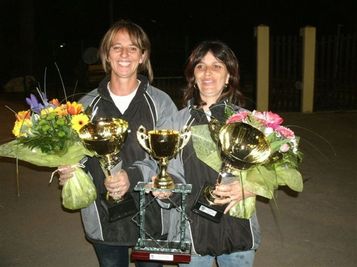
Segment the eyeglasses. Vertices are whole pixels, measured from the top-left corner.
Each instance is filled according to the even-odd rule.
[[[135,54],[139,52],[140,51],[139,47],[133,45],[126,47],[124,47],[120,45],[115,45],[110,48],[113,52],[118,53],[123,53],[124,51],[129,54]]]

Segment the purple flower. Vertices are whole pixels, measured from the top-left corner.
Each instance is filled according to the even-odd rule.
[[[51,104],[49,104],[47,96],[45,92],[38,91],[41,99],[45,107],[49,106]]]
[[[40,114],[40,112],[44,107],[37,99],[35,95],[31,94],[30,93],[30,98],[26,98],[26,101],[32,111],[38,114]]]

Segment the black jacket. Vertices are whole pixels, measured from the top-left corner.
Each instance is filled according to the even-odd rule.
[[[120,151],[120,157],[122,161],[122,168],[126,170],[129,176],[130,182],[130,192],[138,202],[138,192],[134,192],[133,189],[138,182],[143,180],[142,170],[135,166],[134,162],[143,160],[148,157],[145,151],[137,141],[136,133],[139,126],[142,125],[147,129],[161,128],[165,126],[167,115],[177,111],[177,108],[169,96],[164,92],[150,85],[145,76],[138,76],[141,82],[137,92],[126,111],[122,114],[115,105],[111,97],[107,88],[108,78],[105,78],[100,84],[98,88],[89,93],[79,101],[86,106],[90,106],[95,117],[116,117],[121,118],[127,121],[129,125],[129,129],[127,138]],[[82,219],[87,238],[93,242],[103,242],[109,244],[117,245],[134,246],[137,240],[139,228],[130,216],[114,222],[109,222],[107,214],[100,203],[100,195],[106,192],[104,185],[105,176],[99,164],[98,159],[94,157],[87,160],[86,165],[86,169],[91,176],[97,189],[98,197],[95,203],[88,207],[81,210]],[[147,214],[150,214],[150,220],[146,220],[147,226],[153,236],[160,237],[162,233],[160,210],[155,200]]]
[[[250,219],[243,219],[232,217],[227,214],[222,217],[220,223],[213,222],[196,214],[191,210],[195,203],[197,197],[199,196],[200,190],[206,183],[214,185],[218,176],[217,172],[211,168],[198,158],[195,152],[191,138],[187,145],[183,149],[180,155],[170,161],[168,172],[174,176],[178,182],[192,184],[192,190],[187,199],[187,214],[189,218],[189,222],[186,235],[192,243],[193,254],[210,255],[214,256],[253,249],[257,249],[260,243],[260,230],[257,218],[255,213]],[[186,125],[193,125],[207,124],[208,120],[205,113],[201,110],[194,109],[192,105],[191,105],[179,111],[173,122],[175,129],[181,129]],[[179,222],[179,214],[175,209],[171,209],[170,219],[169,240],[174,239],[178,236],[178,230],[175,222]],[[224,102],[210,106],[211,115],[220,121],[224,121]],[[238,112],[242,108],[236,107]]]

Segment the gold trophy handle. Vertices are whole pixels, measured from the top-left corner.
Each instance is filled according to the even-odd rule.
[[[181,133],[180,136],[181,143],[177,151],[179,151],[187,144],[190,139],[191,135],[191,132],[188,127],[185,127]]]
[[[146,129],[143,125],[139,126],[137,133],[137,139],[141,146],[149,153],[151,152],[147,144],[148,136],[146,133]]]

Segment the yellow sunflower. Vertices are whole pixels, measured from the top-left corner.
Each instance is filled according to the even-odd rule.
[[[73,115],[71,119],[72,128],[78,133],[81,128],[89,122],[89,117],[85,114],[79,114],[77,115]]]

